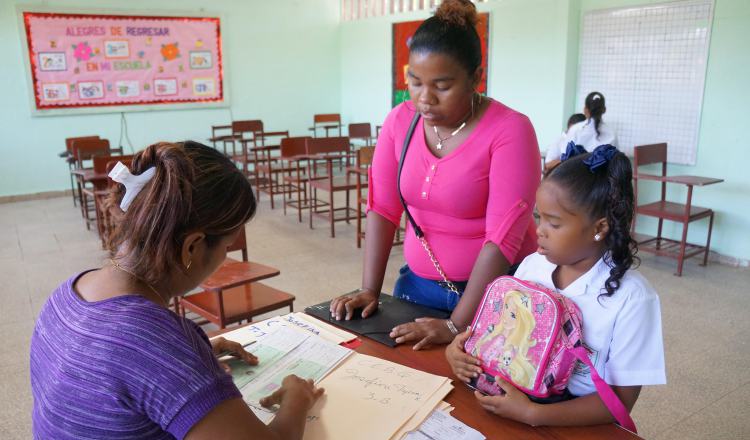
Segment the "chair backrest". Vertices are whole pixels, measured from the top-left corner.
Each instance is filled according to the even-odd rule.
[[[667,143],[660,143],[638,146],[634,147],[633,183],[634,187],[634,200],[637,211],[638,203],[638,185],[639,167],[645,165],[659,163],[661,164],[661,176],[667,176]],[[661,182],[660,201],[666,201],[666,182]]]
[[[130,168],[130,164],[132,163],[133,155],[120,156],[102,155],[100,156],[95,156],[92,158],[93,162],[93,169],[95,173],[99,174],[106,173],[108,174],[111,168],[107,169],[111,161],[113,165],[120,161]]]
[[[325,123],[341,123],[341,118],[340,114],[314,114],[314,124]]]
[[[87,140],[100,139],[100,138],[101,137],[92,135],[93,136],[85,136],[66,138],[65,140],[66,146],[66,150],[72,155],[74,155],[73,147],[73,143],[77,141],[83,140]]]
[[[86,139],[84,140],[80,140],[74,141],[72,146],[74,154],[80,168],[83,161],[90,160],[95,156],[110,155],[110,147],[108,139]]]
[[[371,123],[352,123],[348,125],[348,133],[350,138],[355,139],[365,139],[369,141],[371,137]]]
[[[368,167],[372,165],[374,155],[375,147],[371,146],[365,146],[360,148],[357,152],[357,159],[356,163],[357,167]]]
[[[240,251],[242,252],[243,261],[248,261],[247,246],[245,228],[243,224],[240,228],[239,233],[235,241],[227,247],[227,252]]]
[[[280,148],[280,153],[282,157],[290,157],[294,156],[307,154],[308,142],[312,138],[308,136],[301,137],[289,137],[281,139]]]
[[[328,137],[326,138],[308,138],[307,142],[308,148],[308,154],[335,153],[343,152],[344,153],[349,152],[350,146],[349,137]]]
[[[660,143],[658,144],[654,144],[638,146],[634,146],[634,166],[636,169],[640,166],[656,163],[667,163],[667,143]]]
[[[263,122],[260,120],[243,120],[239,121],[232,121],[232,130],[233,134],[240,134],[249,132],[254,133],[259,132],[263,132]]]

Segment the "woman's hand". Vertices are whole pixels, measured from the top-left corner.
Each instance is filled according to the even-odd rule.
[[[418,341],[413,347],[414,350],[419,350],[425,346],[432,345],[447,344],[455,337],[446,324],[448,320],[422,317],[424,318],[418,318],[413,322],[399,325],[393,329],[389,335],[398,344],[414,341]]]
[[[484,409],[499,416],[531,425],[535,425],[534,420],[534,412],[536,404],[530,401],[528,397],[522,392],[509,383],[499,377],[496,377],[496,384],[504,391],[504,395],[486,396],[477,391],[474,393],[477,400]]]
[[[466,342],[472,334],[472,329],[468,328],[465,332],[458,334],[448,346],[445,353],[448,362],[453,372],[458,378],[464,382],[469,383],[473,378],[477,378],[482,372],[481,361],[465,352],[464,347]]]
[[[355,310],[359,308],[363,308],[362,314],[362,318],[366,318],[374,313],[378,307],[379,294],[369,289],[360,289],[355,292],[338,297],[332,300],[330,306],[330,313],[333,318],[337,320],[345,319],[350,321]]]
[[[300,405],[297,409],[306,412],[310,410],[319,397],[324,394],[324,389],[316,387],[312,379],[302,379],[295,375],[289,375],[283,379],[281,387],[270,395],[261,399],[260,404],[267,408],[277,405],[284,406],[288,404]]]
[[[226,339],[222,337],[219,337],[211,340],[212,349],[215,356],[218,356],[223,353],[227,353],[234,356],[250,365],[257,365],[259,361],[257,357],[246,351],[240,343]],[[231,369],[228,364],[221,362],[219,363],[227,373],[231,373]]]

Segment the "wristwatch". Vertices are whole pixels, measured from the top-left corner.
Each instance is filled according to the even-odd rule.
[[[457,328],[451,319],[447,319],[446,322],[446,324],[449,329],[453,335],[457,335],[459,332]]]

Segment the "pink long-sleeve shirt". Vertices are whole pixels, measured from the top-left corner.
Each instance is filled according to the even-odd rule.
[[[419,121],[409,145],[401,177],[401,189],[412,216],[424,232],[426,238],[447,276],[452,281],[468,280],[480,250],[487,242],[495,243],[511,265],[519,262],[537,249],[533,208],[541,174],[540,155],[534,129],[527,117],[493,100],[473,131],[463,143],[443,158],[436,157],[429,149],[425,140],[423,120]],[[376,212],[397,226],[403,212],[398,195],[397,180],[398,163],[407,131],[415,113],[412,105],[407,101],[393,109],[386,118],[378,140],[370,173],[368,209]],[[409,225],[406,235],[404,250],[406,261],[412,271],[422,278],[440,280],[440,276]]]

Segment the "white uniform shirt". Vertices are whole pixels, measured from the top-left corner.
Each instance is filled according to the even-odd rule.
[[[568,144],[571,140],[577,145],[583,146],[586,151],[591,152],[597,147],[601,145],[609,144],[617,147],[617,139],[613,130],[602,120],[599,126],[598,135],[595,126],[595,121],[591,118],[571,126],[564,138],[562,137],[548,149],[545,161],[559,160],[561,156],[566,150]]]
[[[601,377],[610,385],[621,386],[655,385],[666,383],[666,378],[659,297],[641,273],[629,269],[620,281],[620,286],[611,297],[599,296],[604,290],[605,281],[609,276],[609,267],[602,258],[588,271],[564,289],[556,289],[552,280],[552,275],[557,266],[551,263],[542,255],[535,253],[525,258],[514,275],[517,278],[541,284],[570,298],[580,309],[582,315],[584,344],[589,349],[591,360]],[[578,361],[568,385],[569,390],[573,395],[581,396],[596,392],[588,367]]]

